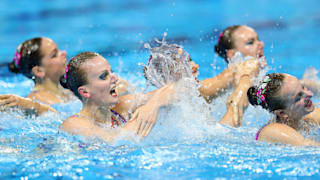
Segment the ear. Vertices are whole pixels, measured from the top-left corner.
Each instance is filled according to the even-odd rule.
[[[227,49],[226,55],[228,59],[231,59],[234,55],[236,52],[234,49],[229,49],[228,51]]]
[[[83,97],[87,99],[90,98],[91,94],[90,96],[90,91],[84,86],[80,86],[78,89],[79,94]]]
[[[41,79],[43,79],[45,75],[45,72],[43,68],[39,66],[34,66],[31,71],[33,75]]]
[[[278,110],[274,110],[273,112],[277,117],[279,119],[283,120],[287,120],[288,119],[288,115],[285,111],[285,110],[280,109]]]

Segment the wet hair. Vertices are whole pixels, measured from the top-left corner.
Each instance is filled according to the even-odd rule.
[[[183,47],[176,44],[168,44],[164,43],[160,46],[149,49],[151,55],[150,56],[147,64],[143,71],[144,71],[144,75],[147,80],[153,85],[159,88],[163,86],[168,83],[177,81],[182,77],[187,77],[192,76],[191,66],[189,62],[191,60],[189,55],[183,48]]]
[[[229,63],[229,61],[227,55],[227,51],[234,48],[235,47],[234,43],[233,34],[241,25],[234,25],[228,27],[220,33],[217,44],[214,47],[215,52],[227,62],[225,63]]]
[[[259,91],[260,87],[254,86],[250,87],[247,92],[248,99],[251,105],[259,105],[263,107],[265,109],[271,112],[275,110],[281,109],[285,109],[286,108],[286,104],[284,100],[285,99],[281,97],[280,98],[278,94],[282,86],[285,75],[278,73],[273,73],[268,75],[270,79],[270,81],[268,81],[266,85],[263,89],[265,89],[264,95],[265,99],[265,100],[259,103],[257,93]]]
[[[95,57],[99,56],[99,54],[98,53],[90,52],[83,52],[73,57],[69,62],[67,66],[65,75],[64,76],[63,80],[60,80],[60,84],[65,88],[70,89],[74,94],[76,96],[81,100],[82,100],[82,96],[79,94],[78,89],[80,86],[88,84],[87,73],[81,68],[82,64]]]
[[[39,37],[28,40],[27,40],[18,46],[15,53],[13,60],[8,66],[9,70],[12,72],[17,73],[21,73],[25,76],[29,78],[35,80],[31,77],[35,76],[32,73],[32,68],[36,66],[40,66],[41,65],[41,61],[43,57],[43,55],[41,52],[42,37]]]

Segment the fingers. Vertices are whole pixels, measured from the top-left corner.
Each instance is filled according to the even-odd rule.
[[[142,135],[143,137],[143,135],[149,126],[150,124],[150,122],[145,120],[141,120],[142,122],[140,126],[139,125],[139,130],[137,132],[138,135]]]
[[[0,100],[4,100],[9,98],[13,96],[11,95],[0,95]]]
[[[153,128],[155,124],[154,122],[152,123],[150,123],[149,127],[148,127],[143,135],[144,137],[148,135]]]
[[[128,122],[135,121],[137,119],[139,112],[137,109],[136,113],[135,111],[131,118]]]
[[[5,106],[11,103],[12,103],[12,99],[10,98],[8,99],[4,99],[0,100],[0,106]]]

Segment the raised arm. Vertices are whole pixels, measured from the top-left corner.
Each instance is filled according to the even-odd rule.
[[[256,76],[260,69],[260,61],[256,60],[257,59],[254,59],[246,61],[238,66],[237,76],[240,77],[237,85],[232,93],[228,98],[227,103],[226,101],[227,111],[220,122],[218,123],[225,124],[235,127],[241,126],[242,123],[241,123],[244,110],[246,109],[248,105],[247,92],[253,81],[252,79]]]
[[[241,126],[242,123],[241,123],[244,110],[245,110],[248,105],[247,92],[249,88],[251,85],[251,77],[248,75],[243,75],[240,79],[239,83],[232,93],[228,98],[227,103],[226,101],[227,111],[223,117],[219,122],[219,123],[229,125],[235,127]]]
[[[201,87],[199,89],[201,96],[203,96],[207,102],[209,102],[214,98],[220,95],[224,90],[229,88],[232,87],[232,82],[233,84],[236,68],[236,66],[231,66],[218,75],[212,78],[206,79],[200,82],[201,83]]]
[[[161,107],[168,105],[171,103],[175,96],[175,84],[170,84],[165,86],[154,92],[153,93],[152,97],[148,100],[146,104],[138,108],[134,113],[132,117],[129,121],[125,126],[124,128],[125,128],[129,131],[135,131],[140,137],[147,136],[155,124],[157,119],[158,111]]]

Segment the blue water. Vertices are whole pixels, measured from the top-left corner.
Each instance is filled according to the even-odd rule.
[[[137,64],[147,62],[148,52],[142,45],[147,42],[152,44],[154,37],[161,38],[164,32],[168,32],[167,41],[182,44],[192,57],[200,66],[200,79],[211,77],[222,71],[226,66],[223,61],[214,54],[213,47],[221,30],[232,24],[245,24],[254,27],[265,44],[265,54],[269,65],[273,71],[289,73],[301,78],[306,68],[311,67],[319,69],[320,42],[319,33],[320,27],[319,2],[315,0],[304,1],[296,0],[279,1],[275,0],[244,1],[222,0],[149,0],[121,1],[89,0],[81,1],[71,0],[67,1],[59,0],[44,1],[40,0],[29,1],[23,0],[18,1],[2,0],[0,4],[0,94],[11,93],[23,96],[27,95],[33,86],[32,82],[20,75],[15,75],[8,72],[6,64],[11,61],[16,46],[24,40],[36,36],[44,36],[52,38],[58,44],[59,48],[67,50],[69,58],[82,51],[97,51],[108,59],[114,71],[142,91],[145,90],[145,81],[142,74],[142,67]],[[299,148],[255,142],[254,138],[256,131],[268,120],[268,114],[260,109],[249,108],[244,117],[244,126],[237,129],[213,125],[224,113],[223,102],[224,98],[219,98],[212,107],[216,109],[212,114],[212,125],[202,122],[201,113],[185,107],[187,111],[179,116],[175,114],[168,118],[160,118],[157,125],[146,139],[139,143],[120,142],[116,147],[98,141],[89,143],[79,137],[72,137],[58,132],[57,128],[64,118],[81,108],[79,101],[57,107],[62,112],[57,115],[50,114],[43,117],[24,117],[20,112],[0,113],[0,168],[0,179],[91,179],[95,178],[104,179],[252,179],[260,178],[287,179],[319,179],[320,151],[317,147]]]

